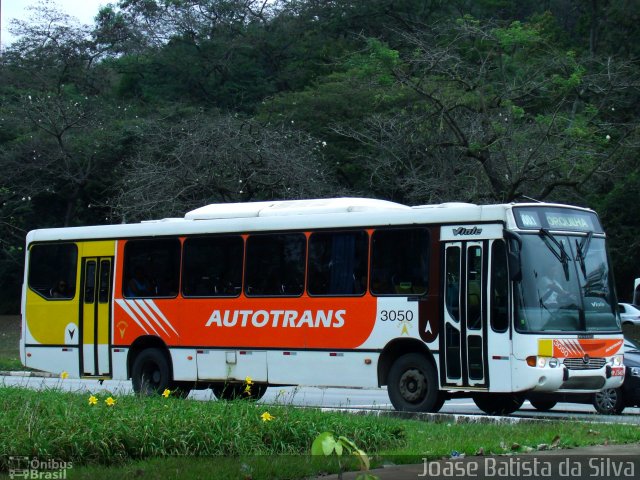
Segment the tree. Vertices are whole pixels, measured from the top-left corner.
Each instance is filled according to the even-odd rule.
[[[367,145],[371,154],[370,168],[373,172],[388,171],[409,178],[424,172],[422,185],[428,185],[433,176],[434,159],[444,159],[442,166],[465,180],[464,188],[457,189],[466,199],[478,201],[510,201],[525,195],[540,199],[561,198],[586,189],[595,176],[610,174],[618,162],[629,154],[626,139],[637,126],[637,120],[630,124],[624,113],[629,97],[638,97],[638,88],[633,79],[638,69],[633,64],[612,59],[579,59],[573,52],[559,51],[547,43],[536,26],[515,22],[505,27],[466,18],[453,23],[426,29],[418,35],[399,32],[414,49],[413,55],[405,55],[393,70],[399,82],[417,93],[421,103],[398,114],[372,117],[360,125],[341,126],[338,131]]]
[[[330,196],[338,191],[331,176],[322,165],[322,144],[302,132],[289,128],[268,126],[234,115],[208,115],[200,114],[180,120],[161,119],[147,125],[141,137],[141,146],[120,170],[121,183],[118,195],[112,205],[114,216],[127,221],[184,215],[186,211],[210,203],[239,202],[272,199],[291,199]]]

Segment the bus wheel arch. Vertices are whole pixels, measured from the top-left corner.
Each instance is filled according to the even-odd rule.
[[[139,337],[133,344],[128,354],[128,374],[132,381],[133,390],[137,394],[148,395],[156,393],[161,393],[166,389],[173,389],[177,386],[173,380],[173,368],[170,354],[166,345],[161,339],[151,336]],[[180,396],[186,396],[182,391]]]
[[[170,354],[167,346],[164,341],[157,337],[152,335],[140,336],[134,341],[129,349],[127,357],[127,372],[128,378],[132,378],[133,366],[137,357],[146,349],[154,348],[163,351],[166,358],[170,365],[172,364]],[[173,373],[171,367],[171,375]]]
[[[445,398],[444,393],[440,391],[436,365],[433,356],[423,343],[416,340],[400,339],[391,342],[385,348],[379,359],[378,368],[379,385],[387,385],[389,397],[396,410],[420,412],[438,412],[443,405]]]

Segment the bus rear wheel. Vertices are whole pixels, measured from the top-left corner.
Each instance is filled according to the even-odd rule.
[[[444,398],[439,391],[436,371],[432,364],[423,355],[416,353],[409,353],[398,358],[391,367],[388,377],[388,395],[395,409],[400,411],[419,412],[437,412],[443,406]]]
[[[473,396],[473,400],[477,407],[487,414],[490,415],[508,415],[518,410],[524,402],[524,397],[517,394],[502,393],[486,394],[478,394]]]
[[[149,348],[141,352],[135,359],[132,370],[132,383],[135,394],[146,395],[161,394],[166,389],[171,389],[172,384],[169,363],[167,357],[160,349],[154,348]]]

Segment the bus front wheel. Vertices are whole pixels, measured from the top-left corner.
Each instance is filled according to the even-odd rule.
[[[539,411],[545,412],[551,410],[557,403],[556,401],[550,400],[529,400],[532,406]]]
[[[473,400],[477,407],[488,415],[508,415],[518,410],[524,402],[524,397],[518,394],[500,393],[495,393],[493,394],[478,394],[473,396]]]
[[[437,374],[432,364],[422,354],[410,353],[401,356],[392,364],[388,377],[388,394],[391,401],[396,410],[414,412],[437,412],[443,406],[444,398],[438,388]]]
[[[154,348],[149,348],[141,352],[136,358],[133,364],[132,373],[132,383],[135,394],[147,395],[160,394],[166,389],[170,389],[172,385],[169,363],[166,356],[160,349]]]

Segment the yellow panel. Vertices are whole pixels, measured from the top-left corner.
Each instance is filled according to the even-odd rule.
[[[87,257],[110,256],[114,256],[115,252],[115,241],[95,241],[93,242],[80,242],[79,245],[80,250],[79,255],[82,256]]]
[[[76,294],[74,299],[68,300],[47,300],[31,290],[27,291],[25,319],[29,330],[35,342],[41,344],[49,344],[58,345],[65,344],[65,335],[70,335],[73,331],[73,344],[78,339],[78,301],[79,295],[78,288],[76,288]]]
[[[553,357],[553,339],[539,339],[538,342],[538,356]]]

